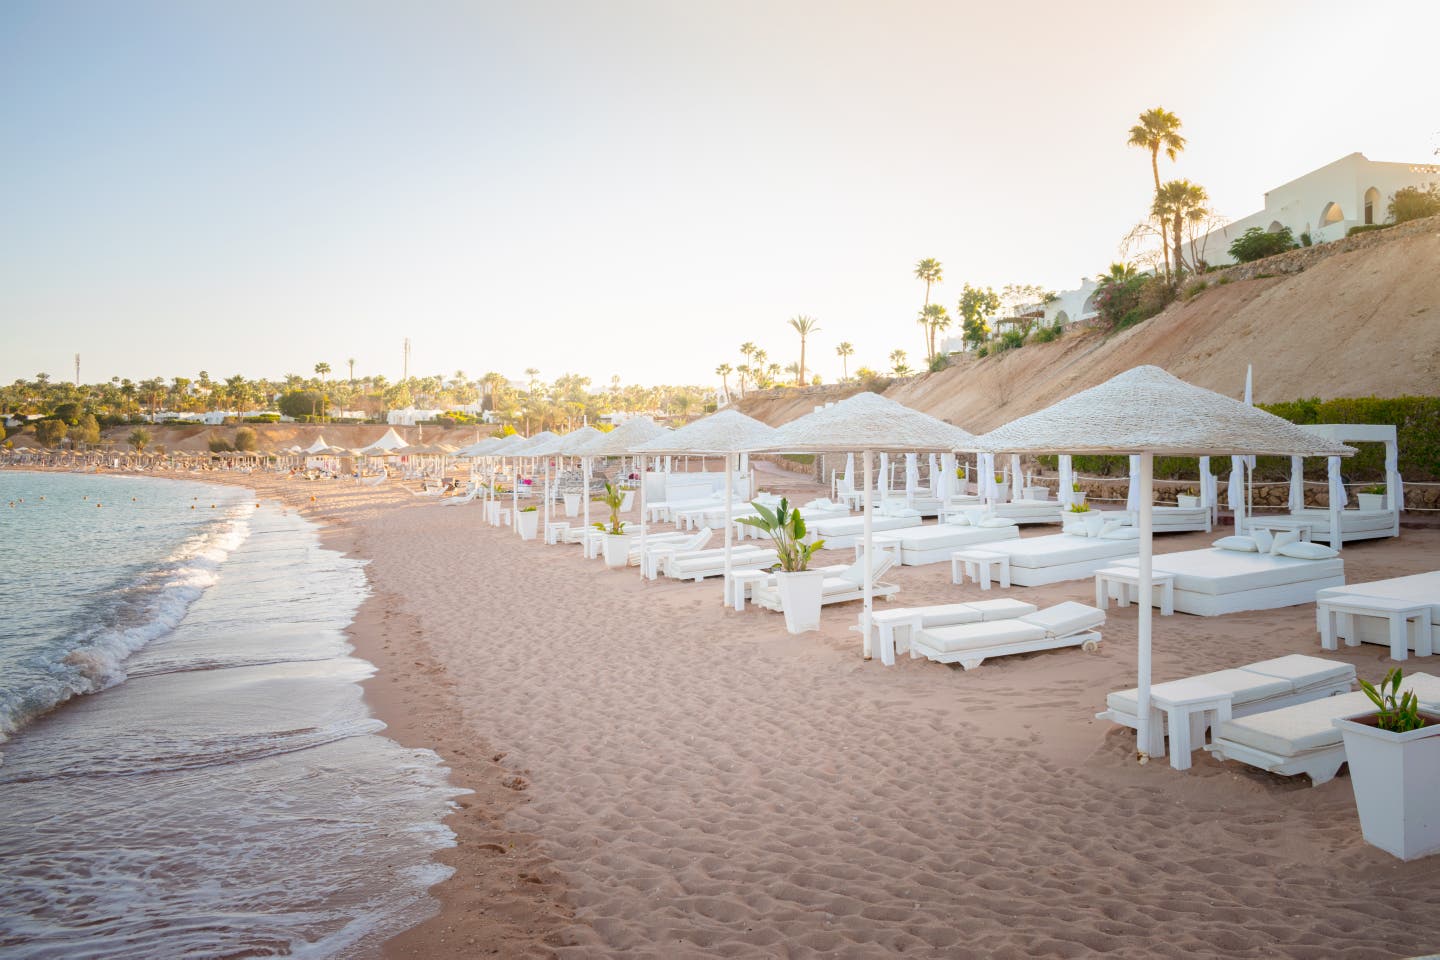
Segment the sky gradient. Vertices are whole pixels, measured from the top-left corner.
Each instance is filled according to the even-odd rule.
[[[962,284],[1036,283],[1062,290],[1105,268],[1150,201],[1148,157],[1124,142],[1138,112],[1159,104],[1181,115],[1190,148],[1161,174],[1203,183],[1219,213],[1236,218],[1260,209],[1263,191],[1356,150],[1376,160],[1432,160],[1440,132],[1433,54],[1440,2],[1211,2],[1206,5],[684,2],[94,2],[10,0],[0,16],[0,379],[71,375],[72,354],[83,354],[82,378],[308,373],[317,361],[398,378],[403,337],[413,340],[411,374],[581,372],[598,382],[702,383],[748,339],[785,364],[799,352],[785,319],[802,312],[820,319],[807,361],[829,380],[840,374],[834,344],[853,342],[852,365],[883,366],[894,347],[922,356],[916,259],[940,258],[946,278],[933,297],[953,310]]]

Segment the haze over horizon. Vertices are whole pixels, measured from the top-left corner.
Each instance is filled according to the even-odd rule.
[[[1440,126],[1430,52],[1440,13],[1433,1],[1218,3],[1182,9],[1052,3],[972,11],[944,3],[533,4],[276,2],[86,4],[65,0],[5,4],[0,21],[0,313],[6,335],[0,377],[69,376],[74,352],[83,354],[82,378],[309,374],[316,361],[397,378],[403,337],[412,339],[411,374],[580,372],[596,382],[703,383],[749,339],[786,364],[799,350],[785,319],[803,313],[819,319],[807,363],[830,381],[840,372],[833,345],[853,342],[851,367],[880,365],[896,346],[920,356],[918,258],[939,258],[946,276],[931,298],[953,308],[963,284],[1036,283],[1059,291],[1104,269],[1150,202],[1149,156],[1124,142],[1137,113],[1159,104],[1181,116],[1189,148],[1161,174],[1204,184],[1218,213],[1235,219],[1260,208],[1264,191],[1356,150],[1375,160],[1432,161]]]

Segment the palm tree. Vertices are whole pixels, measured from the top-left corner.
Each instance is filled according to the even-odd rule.
[[[902,376],[909,372],[908,364],[906,362],[907,355],[905,350],[901,349],[896,349],[891,352],[889,359],[891,360],[893,372],[897,375]]]
[[[927,334],[927,355],[932,361],[937,352],[937,331],[948,328],[950,324],[950,318],[945,307],[940,304],[927,304],[922,310],[917,321],[924,326]]]
[[[840,343],[836,349],[836,353],[842,360],[842,379],[848,380],[848,357],[854,354],[854,350],[853,345],[847,341]]]
[[[1125,262],[1123,263],[1112,263],[1107,272],[1097,275],[1097,282],[1102,285],[1127,282],[1136,278],[1139,274],[1138,270],[1131,263]]]
[[[146,446],[150,443],[151,435],[148,431],[143,428],[137,428],[129,434],[127,439],[130,445],[139,453],[143,453]]]
[[[728,388],[728,375],[734,370],[729,363],[721,363],[716,368],[715,373],[722,378],[722,390],[727,398],[729,393]]]
[[[351,357],[346,360],[349,370],[349,375],[348,379],[353,383],[354,379],[354,369],[356,362],[356,358]]]
[[[819,331],[817,319],[804,315],[799,315],[790,319],[788,323],[800,335],[800,356],[798,366],[797,382],[803,386],[805,382],[805,372],[806,342],[809,335]]]
[[[1185,222],[1198,222],[1208,215],[1207,203],[1208,195],[1203,187],[1182,179],[1165,182],[1157,193],[1151,213],[1164,224],[1168,223],[1172,229],[1174,272],[1174,283],[1179,283],[1184,266],[1182,252],[1183,226]]]
[[[1139,123],[1130,129],[1127,144],[1146,149],[1150,152],[1152,161],[1152,173],[1156,195],[1160,194],[1161,186],[1158,174],[1158,154],[1162,149],[1173,163],[1186,145],[1186,139],[1179,134],[1182,123],[1178,116],[1160,107],[1155,107],[1139,115]],[[1170,264],[1168,252],[1165,253],[1165,266],[1167,282],[1170,278]],[[1162,241],[1162,251],[1166,247]]]
[[[940,262],[933,258],[926,258],[917,262],[915,269],[916,278],[924,281],[926,286],[925,301],[925,306],[929,307],[929,300],[932,284],[941,282],[943,278],[943,268]],[[926,346],[927,347],[927,363],[933,355],[933,346],[927,330]]]

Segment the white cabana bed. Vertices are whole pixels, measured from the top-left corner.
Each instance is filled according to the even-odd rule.
[[[1348,541],[1399,536],[1399,515],[1403,507],[1403,483],[1398,471],[1398,444],[1396,427],[1392,425],[1346,424],[1314,424],[1300,428],[1334,443],[1377,442],[1385,445],[1385,492],[1378,508],[1348,507],[1349,497],[1341,481],[1339,458],[1331,458],[1328,465],[1329,481],[1329,506],[1325,508],[1307,508],[1303,506],[1303,464],[1298,457],[1292,458],[1291,467],[1289,513],[1278,516],[1264,516],[1251,518],[1255,524],[1274,530],[1302,530],[1314,541],[1325,541],[1338,550]]]
[[[968,523],[944,522],[943,523],[911,527],[894,532],[891,536],[899,541],[902,565],[911,566],[949,562],[954,551],[993,544],[1019,539],[1020,533],[1017,525],[1013,523],[977,526]]]
[[[1254,552],[1241,552],[1213,547],[1167,554],[1154,557],[1154,572],[1169,574],[1174,578],[1174,610],[1200,616],[1216,616],[1245,611],[1271,609],[1313,603],[1320,589],[1344,585],[1344,566],[1341,558],[1308,559]],[[1137,561],[1132,559],[1113,563],[1119,567],[1136,567]]]
[[[1089,577],[1102,568],[1114,565],[1121,559],[1138,557],[1139,541],[1134,528],[1124,527],[1117,531],[1121,536],[1091,537],[1068,533],[1061,533],[1001,541],[984,546],[987,551],[1004,554],[1009,558],[1011,584],[1015,586],[1038,586]]]

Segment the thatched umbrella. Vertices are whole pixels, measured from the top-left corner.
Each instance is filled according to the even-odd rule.
[[[585,425],[565,435],[557,452],[563,457],[576,457],[581,461],[582,482],[583,524],[588,529],[590,522],[590,495],[589,486],[591,462],[584,449],[600,435],[601,431],[592,426]]]
[[[608,433],[603,432],[586,443],[583,449],[585,454],[591,458],[624,456],[633,452],[646,443],[665,435],[670,432],[647,416],[637,416],[627,420]],[[640,479],[641,541],[642,555],[645,542],[644,509],[644,472],[642,467]]]
[[[551,468],[553,460],[565,438],[548,430],[536,435],[525,449],[526,455],[535,458],[543,458],[545,462],[545,477],[544,496],[545,512],[544,520],[547,531],[551,521],[553,493]]]
[[[864,531],[864,603],[861,621],[864,657],[870,659],[873,604],[873,529],[872,458],[875,451],[888,450],[943,452],[976,449],[975,437],[960,428],[876,394],[859,393],[781,426],[771,440],[752,448],[751,452],[862,452]]]
[[[1014,453],[1131,454],[1139,456],[1139,555],[1138,568],[1139,622],[1137,748],[1143,760],[1164,734],[1149,730],[1153,583],[1152,576],[1153,456],[1248,455],[1347,456],[1355,449],[1326,439],[1240,401],[1186,383],[1155,366],[1140,366],[982,436],[978,441],[989,451]]]
[[[724,584],[722,595],[729,590],[732,567],[733,532],[732,515],[733,478],[738,468],[738,454],[749,451],[773,438],[776,433],[774,428],[731,409],[726,409],[651,440],[635,449],[642,457],[656,455],[722,455],[725,463],[724,510]],[[642,573],[647,531],[644,491],[644,472],[642,467],[641,482],[641,539]]]
[[[506,453],[513,461],[514,482],[512,484],[512,503],[511,522],[512,530],[519,531],[519,522],[518,489],[520,485],[520,459],[533,456],[532,450],[539,446],[559,437],[551,431],[542,431],[521,443],[509,445]]]

